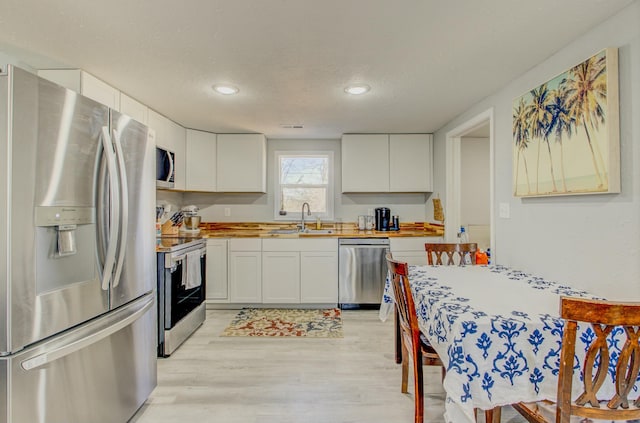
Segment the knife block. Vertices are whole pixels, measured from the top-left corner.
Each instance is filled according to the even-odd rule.
[[[162,235],[178,235],[179,231],[179,226],[174,226],[172,222],[169,219],[168,221],[163,224],[162,223],[161,231]]]

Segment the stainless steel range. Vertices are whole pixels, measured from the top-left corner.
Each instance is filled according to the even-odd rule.
[[[158,321],[158,357],[168,357],[205,321],[206,313],[204,302],[206,287],[206,240],[202,239],[175,237],[166,237],[157,239]]]

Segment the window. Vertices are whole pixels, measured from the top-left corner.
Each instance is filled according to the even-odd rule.
[[[333,219],[333,152],[327,152],[316,153],[312,152],[276,152],[277,175],[276,179],[275,200],[276,210],[275,215],[276,219],[300,219],[302,206],[305,202],[309,203],[312,216],[324,219]]]

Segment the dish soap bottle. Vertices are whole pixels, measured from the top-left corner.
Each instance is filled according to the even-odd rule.
[[[460,226],[460,231],[458,235],[459,239],[459,243],[468,243],[469,241],[468,234],[467,234],[464,226]]]
[[[316,230],[320,230],[322,227],[322,225],[320,217],[317,217],[316,220]]]

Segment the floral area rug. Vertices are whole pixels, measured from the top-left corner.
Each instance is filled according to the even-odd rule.
[[[341,338],[343,334],[341,312],[339,308],[327,309],[261,309],[249,308],[242,309],[230,324],[224,331],[221,336],[254,336],[277,337],[308,337]]]

